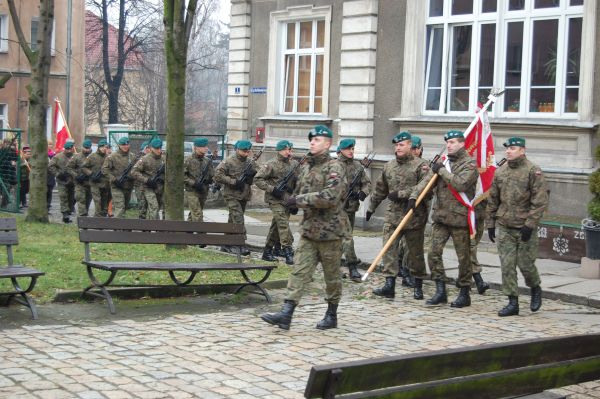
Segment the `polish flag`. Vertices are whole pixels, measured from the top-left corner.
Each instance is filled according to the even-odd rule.
[[[59,99],[55,99],[54,123],[55,146],[54,150],[56,154],[64,149],[64,145],[69,138],[72,138],[69,130],[61,108]]]

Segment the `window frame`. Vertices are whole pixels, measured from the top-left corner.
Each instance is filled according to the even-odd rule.
[[[56,54],[55,42],[56,40],[56,28],[55,30],[56,23],[56,19],[53,19],[52,33],[51,40],[51,46],[50,50],[51,56],[55,56]],[[33,22],[35,21],[38,24],[36,30],[39,29],[39,16],[34,16],[31,18],[30,25],[30,48],[34,51],[35,51],[33,47],[34,43],[34,39],[32,33]]]
[[[7,14],[0,14],[0,53],[8,53],[9,48],[8,47],[8,34],[9,28],[8,30],[9,19]]]
[[[0,129],[4,129],[7,128],[8,118],[8,104],[6,103],[0,103]]]

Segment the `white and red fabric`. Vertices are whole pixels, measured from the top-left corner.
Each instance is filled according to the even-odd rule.
[[[66,142],[71,136],[65,119],[60,106],[60,101],[55,98],[54,121],[53,125],[54,127],[55,145],[54,149],[55,153],[62,151]]]

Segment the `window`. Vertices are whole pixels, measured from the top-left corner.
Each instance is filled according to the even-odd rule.
[[[35,51],[37,50],[37,37],[39,26],[39,17],[35,17],[31,19],[30,40],[30,45],[32,50]],[[51,41],[51,55],[54,56],[55,54],[55,21],[53,18],[53,25]]]
[[[6,15],[0,15],[0,52],[8,52],[8,16]]]
[[[8,122],[7,109],[7,105],[5,104],[0,104],[0,129],[4,129],[7,128],[8,125],[7,120]]]
[[[478,101],[485,102],[491,87],[503,87],[506,91],[493,111],[495,116],[524,116],[541,117],[570,115],[578,113],[580,54],[582,39],[582,28],[583,0],[429,0],[426,27],[425,67],[423,114],[461,114],[474,111]]]

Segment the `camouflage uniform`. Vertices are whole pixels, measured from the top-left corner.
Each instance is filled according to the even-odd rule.
[[[208,196],[208,190],[209,186],[212,182],[214,175],[214,169],[212,165],[212,159],[204,155],[200,156],[195,153],[184,160],[184,183],[186,192],[187,202],[190,209],[188,220],[193,221],[203,221],[203,208]],[[195,183],[201,176],[206,167],[205,177],[201,188],[195,187]]]
[[[342,282],[339,270],[339,264],[342,248],[342,239],[350,233],[350,228],[347,216],[343,210],[342,198],[348,187],[345,177],[345,170],[339,162],[331,159],[328,152],[317,156],[309,155],[306,164],[302,167],[295,192],[297,206],[303,209],[303,218],[301,224],[301,239],[297,249],[294,268],[289,278],[288,283],[286,300],[298,303],[302,297],[304,286],[310,282],[319,260],[322,264],[326,285],[326,300],[331,304],[338,304],[341,298],[342,290]]]
[[[540,285],[540,278],[535,263],[538,246],[537,227],[549,201],[545,179],[540,168],[524,157],[509,161],[496,172],[490,192],[487,209],[488,214],[487,223],[488,228],[498,227],[497,244],[501,262],[503,291],[508,296],[518,296],[517,274],[516,270],[517,266],[523,274],[527,287],[536,287]],[[520,230],[525,225],[533,230],[530,241],[522,242]]]
[[[92,200],[92,196],[89,179],[87,175],[85,175],[82,169],[84,161],[92,153],[86,153],[82,152],[74,155],[69,161],[67,165],[68,170],[75,182],[75,199],[77,203],[77,215],[81,217],[88,216],[89,208]]]
[[[108,179],[110,183],[110,188],[112,196],[114,218],[120,218],[124,217],[127,208],[129,204],[133,187],[133,182],[130,173],[121,187],[117,187],[116,182],[122,175],[131,162],[135,162],[135,156],[129,152],[125,152],[120,149],[118,151],[114,152],[107,156],[102,168],[102,172]]]
[[[347,265],[356,265],[360,263],[355,251],[352,233],[355,221],[355,214],[358,210],[360,206],[360,201],[357,199],[350,196],[344,205],[344,210],[348,216],[350,227],[350,236],[344,239],[342,244],[343,252]],[[346,171],[345,176],[349,186],[357,173],[361,172],[361,178],[359,183],[354,187],[353,191],[356,195],[361,191],[368,195],[371,189],[371,181],[367,174],[363,171],[363,167],[359,161],[346,157],[340,152],[338,159]]]
[[[476,163],[470,156],[464,147],[454,154],[449,156],[451,171],[448,171],[445,167],[441,167],[438,173],[439,177],[433,190],[436,197],[436,201],[433,208],[433,225],[431,237],[431,247],[427,257],[433,280],[444,281],[446,277],[442,257],[444,246],[451,236],[459,262],[459,274],[456,286],[463,287],[470,287],[472,276],[470,258],[470,235],[467,220],[468,209],[457,200],[448,187],[452,187],[458,192],[464,192],[468,198],[474,198],[476,184],[479,176]],[[430,180],[427,178],[424,185]]]
[[[152,188],[147,186],[148,181],[153,178],[159,170],[164,162],[162,155],[157,155],[152,152],[150,152],[137,161],[130,173],[133,178],[138,182],[144,185],[144,194],[147,204],[148,219],[159,219],[159,211],[162,205],[162,198],[164,186],[164,181],[159,179],[157,182],[157,188]]]
[[[289,222],[290,212],[284,205],[287,194],[280,199],[275,197],[271,194],[281,180],[292,170],[298,165],[298,161],[292,160],[281,155],[277,154],[276,158],[272,159],[261,166],[255,178],[255,183],[258,188],[265,191],[264,200],[269,206],[272,212],[272,220],[266,242],[266,247],[272,247],[277,242],[281,242],[282,247],[291,247],[293,243],[293,237],[290,230]],[[295,189],[297,176],[293,176],[288,182],[288,193],[292,193]]]
[[[417,198],[420,192],[419,185],[428,174],[429,167],[426,161],[409,154],[390,161],[385,164],[381,175],[376,182],[369,207],[369,212],[373,213],[382,201],[387,197],[389,193],[398,190],[398,201],[390,201],[386,212],[383,230],[383,242],[386,243],[407,213],[407,203],[410,198]],[[399,267],[398,262],[400,237],[404,237],[407,243],[408,256],[411,272],[414,277],[423,279],[427,277],[425,265],[423,246],[424,242],[424,231],[428,214],[428,208],[422,204],[415,209],[414,214],[400,235],[385,254],[383,258],[384,269],[383,273],[385,277],[395,277],[398,273]]]
[[[91,190],[95,208],[95,217],[104,217],[108,216],[108,204],[110,200],[110,184],[107,177],[102,174],[102,167],[106,158],[106,154],[102,153],[99,149],[97,151],[87,157],[83,163],[82,168],[83,173],[87,175],[90,179]],[[98,172],[100,172],[100,178],[95,181],[91,176],[97,176]]]
[[[475,206],[476,224],[476,234],[475,238],[470,240],[470,253],[471,269],[473,274],[482,272],[482,267],[478,261],[477,254],[478,246],[481,239],[483,235],[484,229],[486,208],[487,204],[487,200],[484,200]]]
[[[247,202],[250,200],[252,192],[251,189],[252,179],[246,182],[242,190],[235,189],[236,180],[240,178],[245,167],[248,162],[253,163],[253,170],[256,170],[255,162],[247,157],[239,156],[237,152],[219,164],[215,170],[215,174],[214,179],[216,183],[223,185],[223,196],[229,210],[228,223],[244,224],[244,214]]]
[[[56,178],[58,185],[61,213],[64,215],[74,212],[74,205],[75,201],[74,194],[74,187],[73,178],[69,172],[68,173],[67,164],[74,154],[71,152],[62,151],[54,156],[49,163],[48,169]]]

